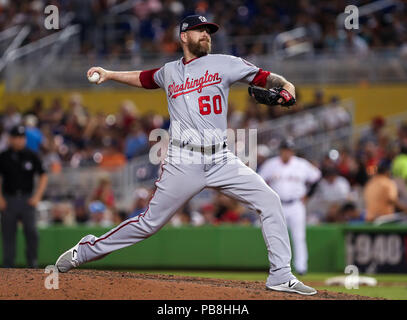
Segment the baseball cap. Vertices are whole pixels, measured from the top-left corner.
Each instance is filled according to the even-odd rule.
[[[293,139],[289,138],[285,139],[283,139],[280,144],[279,149],[289,149],[293,150],[295,146]]]
[[[322,168],[322,173],[324,177],[334,176],[338,175],[338,171],[335,167],[331,166],[326,166]]]
[[[11,137],[12,136],[25,136],[25,131],[26,133],[25,127],[21,125],[16,125],[18,126],[15,126],[11,129],[9,133]]]
[[[216,32],[219,28],[219,25],[212,23],[208,22],[206,18],[204,16],[200,15],[191,15],[186,17],[181,21],[180,26],[180,33],[189,30],[194,29],[201,26],[207,26],[209,29],[209,33],[212,34]]]

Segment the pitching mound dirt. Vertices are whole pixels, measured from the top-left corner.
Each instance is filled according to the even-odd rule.
[[[103,299],[110,300],[246,300],[297,300],[302,299],[337,300],[358,300],[371,298],[361,296],[330,292],[325,290],[319,291],[317,295],[306,297],[295,294],[282,293],[265,290],[264,282],[256,281],[245,281],[214,279],[165,275],[139,274],[135,273],[88,270],[75,270],[65,274],[59,274],[58,289],[45,289],[45,279],[51,274],[46,274],[43,269],[1,269],[0,274],[0,299],[7,299],[20,300],[29,299],[38,300],[42,299],[53,300],[86,300],[90,299],[95,300]]]

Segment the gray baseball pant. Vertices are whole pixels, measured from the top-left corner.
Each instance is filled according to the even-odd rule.
[[[191,154],[178,147],[172,145],[162,167],[161,177],[156,181],[156,189],[146,211],[138,216],[131,218],[99,237],[88,235],[81,239],[78,248],[78,260],[80,264],[99,259],[113,251],[132,245],[154,234],[165,225],[182,205],[206,187],[215,188],[225,194],[246,204],[260,214],[263,235],[267,248],[270,265],[269,274],[266,284],[270,286],[286,282],[294,278],[290,268],[291,251],[287,227],[280,200],[277,194],[265,183],[263,179],[227,149],[221,150],[213,155],[203,155],[197,152],[193,152],[194,163],[183,163],[191,160]],[[194,161],[201,156],[204,157],[198,161]]]

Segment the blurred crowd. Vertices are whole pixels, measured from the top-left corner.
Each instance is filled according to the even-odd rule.
[[[36,99],[31,107],[23,112],[10,103],[0,115],[0,150],[7,148],[7,132],[16,124],[26,125],[27,147],[40,154],[48,171],[58,176],[65,167],[71,170],[88,170],[98,168],[105,173],[99,177],[95,187],[76,194],[53,196],[53,190],[49,190],[48,195],[38,207],[42,223],[46,225],[60,223],[71,225],[75,223],[105,226],[112,226],[144,212],[153,193],[154,187],[150,180],[134,191],[129,206],[124,207],[117,202],[117,190],[113,187],[111,174],[149,151],[151,144],[148,134],[155,128],[168,129],[169,120],[154,113],[141,114],[134,103],[127,100],[121,102],[117,114],[89,114],[79,94],[73,94],[65,107],[59,98],[54,99],[51,104],[46,106],[41,98]],[[400,124],[396,134],[390,133],[385,119],[377,115],[366,130],[361,132],[356,142],[330,151],[319,159],[309,158],[322,172],[323,176],[312,197],[306,200],[308,224],[314,224],[329,222],[361,222],[370,221],[399,212],[407,212],[407,124]],[[335,96],[327,97],[322,90],[317,89],[311,102],[303,104],[299,89],[297,105],[292,109],[268,107],[256,104],[249,97],[245,110],[239,110],[231,104],[228,110],[228,127],[233,129],[270,127],[269,136],[258,134],[257,169],[270,157],[279,155],[273,142],[277,136],[290,136],[297,140],[322,134],[326,136],[335,135],[341,127],[350,132],[352,121],[351,114]],[[206,190],[179,210],[171,221],[174,226],[189,224],[194,225],[232,223],[259,225],[258,215],[235,201],[212,190]],[[307,158],[307,148],[298,148],[297,155]],[[159,176],[159,166],[155,166],[151,178]],[[273,120],[273,125],[266,124],[266,120]]]
[[[46,168],[52,173],[59,173],[63,167],[77,168],[82,167],[98,167],[109,170],[119,169],[134,158],[148,153],[153,142],[148,140],[152,130],[159,128],[169,130],[169,119],[153,112],[141,113],[134,102],[130,100],[120,101],[117,114],[109,114],[101,112],[94,114],[89,113],[80,94],[73,93],[64,106],[61,98],[57,97],[47,106],[41,97],[36,98],[27,110],[21,111],[19,107],[10,102],[0,114],[0,152],[7,148],[8,132],[16,125],[26,125],[27,147],[33,151],[41,154]],[[338,128],[350,124],[351,118],[349,112],[341,106],[337,97],[325,97],[323,90],[315,90],[314,98],[310,103],[304,104],[301,99],[299,90],[297,90],[297,104],[289,109],[281,107],[271,108],[256,103],[254,99],[248,97],[245,110],[238,110],[232,103],[228,107],[228,127],[233,129],[244,128],[242,129],[259,128],[268,121],[282,119],[284,123],[284,128],[273,125],[280,133],[294,138],[319,132]],[[273,131],[271,135],[278,136],[278,133]],[[317,109],[326,104],[327,108]],[[308,112],[315,109],[319,112]]]
[[[401,124],[398,129],[397,136],[392,139],[386,135],[386,124],[384,119],[376,116],[367,130],[363,132],[353,148],[344,148],[340,150],[332,150],[319,161],[311,161],[322,171],[322,176],[312,196],[304,199],[307,210],[307,224],[335,223],[362,223],[378,221],[398,221],[398,213],[407,214],[407,123]],[[214,190],[207,189],[203,191],[179,209],[169,223],[174,226],[191,225],[195,226],[206,225],[234,224],[260,226],[259,215],[240,203]],[[52,222],[77,223],[86,223],[90,225],[112,226],[130,217],[145,213],[154,191],[154,186],[144,186],[136,189],[133,194],[131,206],[126,210],[115,209],[114,191],[108,178],[101,178],[97,187],[87,199],[87,206],[83,203],[79,214],[75,212],[75,204],[63,218]],[[258,145],[258,171],[270,155],[270,148],[265,145]]]
[[[354,146],[349,145],[339,150],[331,149],[321,160],[312,160],[313,164],[321,170],[322,176],[312,196],[303,198],[307,209],[307,224],[334,223],[380,223],[406,221],[407,209],[407,122],[400,124],[395,135],[388,134],[385,118],[378,116],[373,118],[369,127],[361,133]],[[208,197],[209,201],[201,203],[195,210],[188,205],[181,209],[171,221],[173,225],[188,224],[196,225],[207,224],[234,223],[260,225],[259,216],[241,204],[213,191],[213,197]],[[269,145],[258,145],[258,172],[262,165],[271,155]],[[297,152],[298,156],[302,156],[302,152]]]
[[[344,12],[346,6],[352,4],[359,7],[371,3],[371,0],[348,1],[344,0],[328,1],[298,0],[276,1],[254,0],[250,1],[240,0],[217,1],[211,0],[196,0],[192,1],[180,0],[91,0],[87,1],[75,0],[1,0],[0,5],[0,31],[17,24],[25,23],[31,25],[31,32],[25,43],[41,38],[51,32],[43,27],[44,7],[49,4],[56,5],[59,9],[61,17],[71,17],[67,22],[81,24],[81,50],[84,54],[109,56],[113,58],[123,55],[135,56],[140,55],[146,56],[157,53],[172,54],[180,51],[178,40],[178,24],[182,17],[191,14],[200,14],[223,26],[213,40],[219,44],[214,47],[222,50],[229,37],[264,35],[274,37],[279,33],[302,26],[306,31],[305,38],[312,45],[313,49],[339,52],[366,53],[371,48],[398,48],[405,53],[407,52],[407,7],[405,2],[400,0],[381,10],[360,18],[359,29],[348,33],[343,27],[338,29],[336,22],[338,15]],[[265,53],[267,49],[266,43],[252,42],[245,44],[235,44],[228,53],[244,57]]]
[[[45,106],[44,102],[41,98],[37,98],[29,109],[23,112],[19,111],[18,107],[13,104],[8,104],[5,109],[0,115],[0,150],[4,150],[7,146],[7,138],[8,132],[14,125],[21,124],[25,125],[27,129],[27,147],[36,152],[41,153],[45,165],[50,172],[59,173],[64,165],[73,168],[95,166],[105,169],[113,170],[121,167],[134,157],[147,153],[150,146],[148,135],[155,128],[168,128],[168,119],[165,119],[157,114],[149,113],[141,115],[133,101],[125,100],[120,103],[118,114],[90,114],[82,102],[82,97],[78,94],[73,94],[65,107],[59,98],[55,98],[49,106]]]
[[[152,112],[141,114],[133,101],[129,100],[120,101],[117,114],[109,114],[101,112],[94,114],[89,113],[80,94],[75,93],[70,96],[65,106],[61,98],[56,97],[48,106],[41,97],[36,98],[28,109],[24,111],[12,103],[6,105],[5,109],[0,114],[0,152],[7,148],[8,132],[16,125],[26,125],[27,147],[33,151],[40,153],[49,172],[58,173],[64,167],[76,168],[83,167],[98,167],[110,170],[118,169],[135,157],[147,154],[152,144],[149,140],[150,131],[159,128],[167,130],[169,126],[169,119]],[[299,90],[297,90],[297,104],[292,108],[270,108],[256,103],[254,99],[248,97],[247,104],[244,111],[239,110],[231,103],[228,108],[228,127],[234,129],[259,128],[269,120],[286,119],[284,129],[276,126],[280,134],[288,135],[294,138],[319,132],[338,128],[351,122],[350,114],[340,105],[337,97],[326,98],[322,90],[315,90],[314,99],[310,103],[304,104],[301,99]],[[315,113],[308,111],[327,105],[328,106]],[[277,136],[277,132],[270,134]]]
[[[323,176],[312,199],[308,203],[308,223],[331,222],[368,222],[379,221],[383,216],[392,215],[396,213],[407,213],[407,191],[406,187],[407,177],[407,163],[405,157],[407,153],[407,123],[400,124],[395,135],[389,134],[386,130],[386,120],[380,116],[373,118],[369,128],[362,132],[354,148],[345,148],[341,150],[331,150],[317,166],[321,168]]]

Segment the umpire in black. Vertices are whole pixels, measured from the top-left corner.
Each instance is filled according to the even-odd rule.
[[[32,268],[37,267],[37,259],[38,237],[36,226],[35,207],[41,199],[45,190],[48,179],[40,159],[38,155],[26,148],[26,143],[25,130],[24,126],[16,126],[10,131],[9,144],[9,148],[0,154],[0,172],[1,180],[0,197],[1,225],[3,249],[3,266],[7,268],[14,267],[16,244],[16,234],[18,221],[22,222],[24,234],[26,239],[26,251],[27,265]],[[37,188],[34,191],[34,179],[36,174],[40,175]]]

